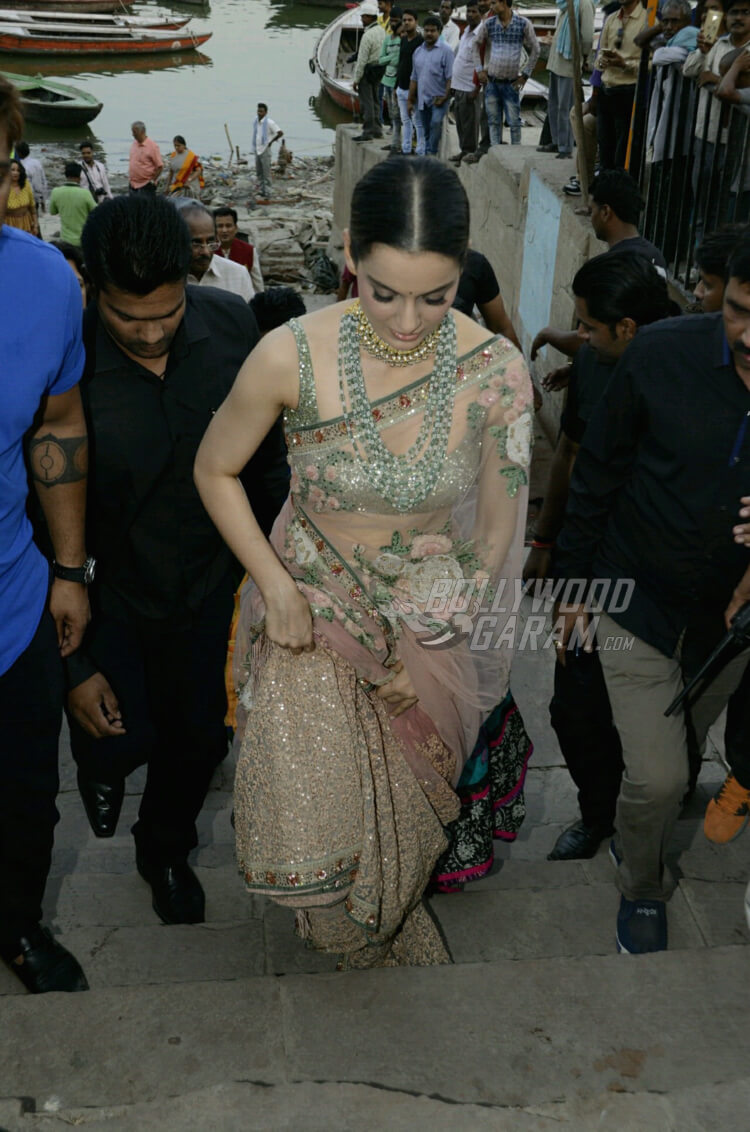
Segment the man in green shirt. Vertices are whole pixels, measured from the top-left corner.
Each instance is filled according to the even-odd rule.
[[[78,163],[70,162],[65,165],[66,184],[57,187],[52,191],[49,208],[51,214],[59,214],[61,219],[61,239],[79,247],[81,243],[81,234],[89,213],[97,206],[90,191],[80,186],[81,167]]]
[[[390,13],[390,32],[383,41],[378,64],[386,66],[382,81],[383,94],[386,101],[392,128],[392,134],[390,144],[381,148],[394,153],[400,153],[402,148],[400,111],[396,94],[397,72],[400,57],[401,39],[401,25],[402,13],[400,8],[393,6]]]

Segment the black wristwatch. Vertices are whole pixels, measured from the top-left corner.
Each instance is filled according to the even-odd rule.
[[[66,567],[53,560],[52,567],[53,573],[56,578],[67,581],[82,584],[88,586],[94,581],[96,565],[96,560],[92,557],[88,557],[82,566],[78,567]]]

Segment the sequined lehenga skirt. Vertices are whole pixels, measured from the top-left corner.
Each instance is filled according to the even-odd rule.
[[[243,733],[235,781],[235,820],[238,862],[248,888],[298,909],[297,930],[313,948],[340,954],[343,968],[450,962],[440,935],[422,900],[435,863],[448,845],[444,827],[459,814],[458,799],[447,782],[454,764],[441,742],[409,744],[409,722],[392,723],[383,704],[363,689],[351,664],[320,643],[313,652],[295,655],[267,641],[262,647],[253,704]]]

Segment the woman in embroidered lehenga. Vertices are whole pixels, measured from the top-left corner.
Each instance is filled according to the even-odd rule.
[[[468,243],[468,201],[455,173],[432,158],[394,158],[375,167],[356,185],[345,243],[347,263],[359,280],[360,300],[333,305],[267,335],[244,364],[230,396],[217,413],[197,455],[195,479],[207,509],[252,579],[243,590],[234,660],[240,707],[235,805],[238,858],[248,889],[297,908],[297,931],[315,948],[341,954],[340,967],[450,962],[448,953],[422,899],[461,805],[454,789],[481,730],[508,690],[510,651],[503,637],[509,596],[501,590],[519,576],[531,428],[531,385],[518,349],[451,309]],[[292,470],[291,494],[267,542],[259,529],[236,477],[282,410]]]

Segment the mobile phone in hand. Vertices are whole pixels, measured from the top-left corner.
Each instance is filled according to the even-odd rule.
[[[702,35],[707,42],[713,44],[717,40],[722,22],[723,18],[723,12],[712,9],[706,12],[701,29]]]

